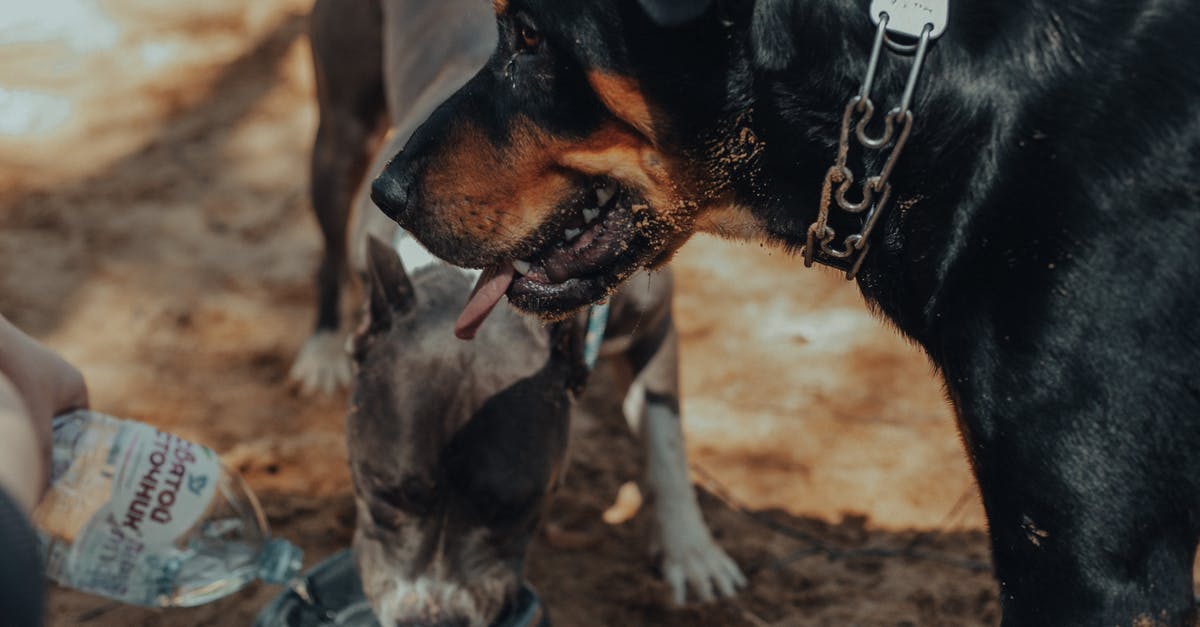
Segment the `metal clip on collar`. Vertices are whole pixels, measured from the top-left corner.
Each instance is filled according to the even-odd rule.
[[[804,262],[807,268],[816,262],[845,270],[848,281],[855,278],[868,252],[870,236],[891,197],[892,190],[889,179],[910,135],[914,119],[911,102],[930,42],[945,31],[948,14],[948,0],[872,0],[872,20],[878,24],[865,79],[858,94],[851,99],[844,111],[836,160],[825,176],[817,219],[808,228],[804,250]],[[870,97],[884,43],[898,54],[915,54],[900,104],[886,114],[882,136],[868,136],[867,127],[875,113],[875,106]],[[857,179],[847,163],[852,124],[856,141],[865,150],[878,151],[892,147],[881,171],[865,180],[860,201],[852,202],[845,196]],[[835,246],[836,233],[828,223],[830,205],[835,202],[844,212],[866,215],[861,230],[844,238],[841,249]],[[889,36],[889,32],[915,38],[915,44],[901,44]],[[856,124],[852,123],[856,114],[862,115]]]

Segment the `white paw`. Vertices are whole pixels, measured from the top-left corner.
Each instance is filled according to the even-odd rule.
[[[698,600],[709,603],[719,597],[730,598],[736,595],[738,589],[746,585],[747,580],[737,565],[715,542],[702,521],[682,529],[663,528],[662,543],[663,553],[662,570],[664,578],[671,587],[674,603],[681,606],[687,602],[689,588]]]
[[[301,349],[289,373],[289,377],[305,395],[324,394],[332,394],[350,383],[352,375],[351,361],[343,342],[335,332],[318,332],[310,337]]]

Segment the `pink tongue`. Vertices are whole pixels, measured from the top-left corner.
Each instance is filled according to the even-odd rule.
[[[514,279],[514,269],[511,263],[503,263],[498,266],[485,269],[478,280],[468,301],[455,324],[455,334],[459,339],[470,340],[474,338],[478,330],[504,294]]]

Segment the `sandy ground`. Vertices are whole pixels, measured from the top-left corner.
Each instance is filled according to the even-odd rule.
[[[98,410],[148,421],[210,445],[245,475],[260,496],[276,533],[305,547],[309,564],[348,544],[354,516],[342,433],[345,398],[301,399],[287,387],[286,370],[309,329],[319,240],[306,200],[307,156],[316,123],[302,0],[220,0],[188,4],[146,0],[46,0],[44,12],[0,21],[0,310],[82,366]],[[595,538],[585,550],[565,551],[537,543],[528,570],[559,627],[633,625],[984,625],[998,622],[978,499],[938,384],[923,356],[871,316],[853,287],[831,272],[811,270],[778,252],[698,238],[679,255],[677,310],[683,343],[684,413],[705,512],[718,538],[749,575],[752,584],[735,602],[673,610],[646,549],[647,517],[611,528],[598,520],[620,486],[640,471],[639,450],[610,398],[588,397],[579,413],[572,471],[551,518]],[[203,609],[165,611],[125,608],[83,595],[56,591],[50,605],[51,625],[141,626],[244,625],[277,590],[259,586]]]

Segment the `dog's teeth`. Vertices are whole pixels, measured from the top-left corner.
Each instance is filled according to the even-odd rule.
[[[587,223],[593,222],[600,214],[600,209],[596,208],[591,209],[584,209],[582,213],[584,218]]]
[[[610,201],[615,194],[616,190],[615,184],[611,184],[596,190],[596,194],[599,206],[604,206]]]
[[[527,261],[521,260],[515,260],[511,263],[516,272],[524,276],[528,275],[531,269],[531,263]]]
[[[576,229],[567,229],[564,231],[565,239],[568,241],[574,240],[577,237],[582,233],[582,229]]]

